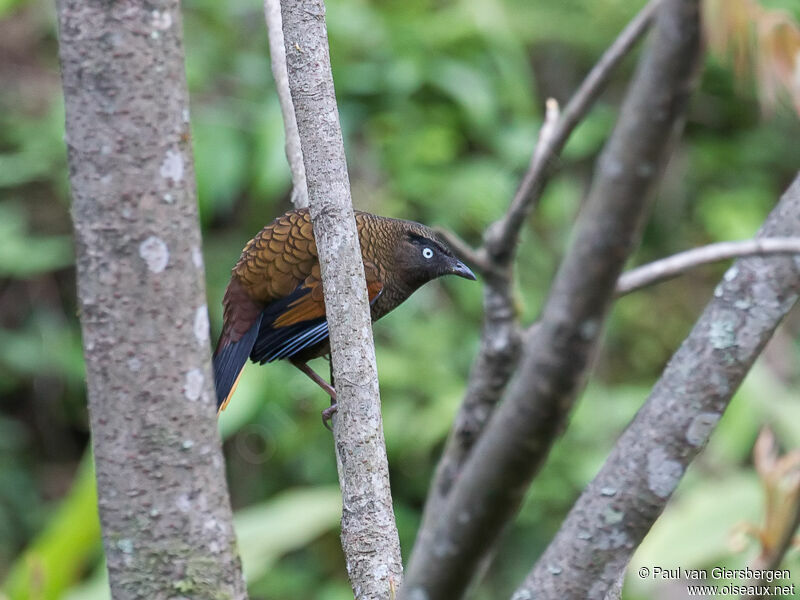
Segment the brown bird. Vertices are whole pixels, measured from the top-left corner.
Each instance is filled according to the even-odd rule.
[[[233,394],[247,358],[262,364],[287,358],[331,395],[333,405],[322,413],[325,424],[335,409],[336,394],[332,387],[306,364],[309,360],[329,354],[328,331],[318,256],[308,209],[298,209],[287,212],[262,229],[245,247],[239,260],[235,266],[223,300],[224,311],[222,332],[213,359],[218,408],[223,411]],[[379,319],[398,306],[423,284],[443,275],[453,274],[475,281],[473,272],[458,259],[430,228],[414,222],[382,217],[356,210],[355,217],[364,265],[372,321]]]

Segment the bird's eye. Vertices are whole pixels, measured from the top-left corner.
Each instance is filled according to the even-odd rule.
[[[432,258],[434,253],[432,249],[428,247],[426,247],[422,249],[422,254],[425,259],[429,259]]]

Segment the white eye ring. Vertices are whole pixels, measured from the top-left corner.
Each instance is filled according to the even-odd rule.
[[[424,247],[422,251],[422,254],[425,259],[428,259],[432,258],[434,253],[432,249],[428,247]]]

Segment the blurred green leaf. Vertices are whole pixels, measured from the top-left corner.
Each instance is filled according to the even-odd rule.
[[[698,213],[711,237],[716,241],[745,239],[753,236],[763,221],[765,214],[765,209],[775,198],[766,190],[760,187],[750,186],[737,187],[733,188],[721,189],[710,189],[705,191],[703,199],[698,208]]]
[[[266,572],[279,557],[291,551],[301,548],[325,532],[337,526],[341,516],[341,495],[337,486],[289,490],[261,504],[237,512],[234,521],[245,577],[251,581],[255,581]]]
[[[66,151],[63,139],[64,111],[62,98],[60,94],[53,98],[46,113],[38,118],[32,118],[28,115],[20,115],[16,118],[12,118],[10,113],[0,114],[0,128],[3,132],[0,142],[0,148],[8,144],[13,151],[0,151],[0,188],[10,188],[33,182],[52,178],[65,179]]]
[[[0,18],[2,18],[13,11],[17,7],[26,2],[28,0],[0,0]]]
[[[238,125],[231,116],[215,111],[200,111],[192,126],[199,202],[201,215],[204,220],[210,220],[216,213],[226,213],[232,210],[234,201],[244,187],[247,164],[247,149]]]
[[[47,526],[17,560],[0,589],[11,600],[58,600],[67,588],[74,584],[88,565],[88,559],[99,551],[100,527],[96,506],[96,494],[94,473],[90,454],[86,453],[68,496],[61,504],[56,514]]]
[[[71,236],[63,235],[31,235],[26,215],[21,204],[10,202],[0,205],[0,238],[3,242],[0,246],[0,277],[27,278],[69,266],[74,262]]]
[[[453,99],[464,111],[467,117],[467,122],[474,127],[481,129],[488,127],[495,119],[497,108],[490,81],[483,71],[467,63],[453,60],[443,60],[431,66],[429,83],[433,86],[440,89]]]
[[[20,376],[25,375],[32,377],[47,373],[73,381],[82,382],[85,377],[85,370],[79,332],[74,328],[46,313],[35,313],[26,326],[17,330],[7,330],[0,328],[0,364],[12,373]]]

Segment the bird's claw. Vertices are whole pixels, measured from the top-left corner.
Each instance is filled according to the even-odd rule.
[[[337,412],[338,404],[332,403],[329,407],[321,411],[321,415],[323,424],[328,430],[333,431],[330,422],[333,415]]]

